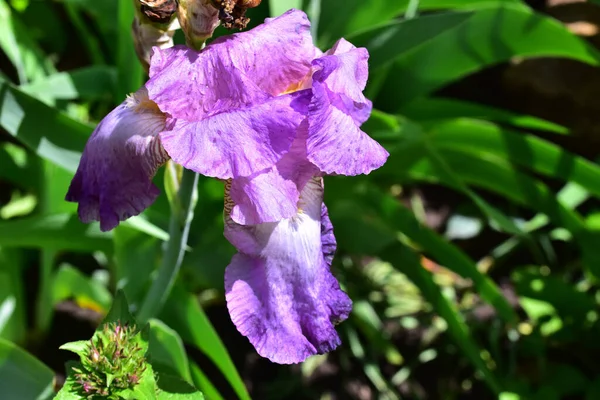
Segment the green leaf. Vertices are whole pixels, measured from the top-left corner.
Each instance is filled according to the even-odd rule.
[[[11,10],[5,0],[0,0],[0,47],[4,52],[15,67],[18,74],[20,83],[25,83],[29,80],[34,80],[54,71],[54,67],[49,63],[47,59],[36,44],[30,37],[26,28]]]
[[[81,154],[92,128],[72,119],[15,88],[0,78],[0,127],[6,131],[41,157],[73,173],[77,168]]]
[[[84,44],[84,48],[87,52],[90,58],[94,64],[104,64],[104,58],[101,51],[99,41],[94,33],[90,31],[89,26],[79,14],[79,8],[74,4],[69,4],[68,1],[65,5],[65,10],[68,15],[78,34]],[[104,3],[111,3],[109,0]]]
[[[196,387],[200,388],[207,398],[211,400],[225,400],[214,386],[211,381],[201,370],[196,363],[192,362],[190,366],[191,373],[193,381]]]
[[[24,340],[26,332],[26,305],[23,281],[24,273],[22,265],[21,254],[20,250],[12,249],[0,248],[0,338],[20,343]]]
[[[487,67],[517,57],[565,57],[598,66],[598,52],[583,40],[574,35],[560,22],[552,18],[541,15],[521,4],[502,3],[500,4],[491,3],[490,7],[477,9],[466,21],[425,43],[397,57],[377,100],[377,104],[384,106],[386,110],[400,110],[402,105],[427,94],[462,77]]]
[[[2,143],[0,146],[0,179],[7,181],[16,187],[28,190],[35,190],[38,186],[37,160],[21,146],[11,143]]]
[[[474,204],[493,222],[495,222],[502,231],[515,235],[524,237],[530,240],[529,234],[520,227],[512,220],[495,207],[490,204],[464,184],[461,179],[457,176],[449,165],[445,161],[434,147],[428,143],[426,146],[429,160],[434,168],[438,171],[440,178],[448,185],[460,191],[469,197]]]
[[[291,9],[301,9],[303,1],[301,0],[269,0],[268,5],[269,3],[269,9],[271,17],[276,17]]]
[[[383,329],[383,323],[377,313],[373,306],[370,302],[363,300],[353,301],[353,307],[351,317],[354,325],[356,325],[368,340],[369,346],[385,355],[389,363],[393,365],[400,365],[404,361],[402,356],[391,341],[389,337],[389,333]]]
[[[53,391],[53,383],[54,375],[53,371],[30,354],[25,351],[14,344],[10,342],[0,339],[0,385],[3,397],[10,399],[49,399]]]
[[[106,313],[111,305],[112,297],[107,288],[99,282],[83,274],[78,270],[69,265],[62,264],[56,272],[52,280],[53,284],[53,305],[68,298],[74,297],[78,304],[89,307],[91,304],[101,312]]]
[[[471,12],[455,12],[429,15],[413,19],[396,21],[361,32],[348,38],[356,47],[366,47],[369,51],[369,66],[372,71],[394,62],[397,57],[418,46],[431,40],[447,31],[456,27],[470,18]]]
[[[597,308],[593,297],[586,293],[579,291],[571,284],[560,277],[552,275],[546,276],[540,274],[539,267],[517,268],[511,275],[511,280],[515,283],[515,287],[520,296],[524,296],[551,304],[561,318],[566,319],[573,319],[576,325],[584,326],[589,312]]]
[[[597,197],[600,197],[600,167],[593,163],[569,152],[552,143],[529,134],[513,132],[483,121],[464,119],[436,125],[432,132],[431,139],[434,145],[438,147],[460,150],[470,152],[479,157],[486,153],[492,154],[552,178],[561,178],[568,182],[573,182],[579,184]]]
[[[448,300],[433,280],[431,273],[422,267],[416,254],[400,243],[396,243],[383,252],[382,258],[389,262],[409,277],[419,288],[426,299],[430,302],[434,309],[448,324],[448,332],[458,346],[477,370],[481,372],[490,389],[497,395],[502,391],[499,379],[494,374],[481,356],[482,350],[476,343],[470,332],[468,327],[456,309],[453,303]]]
[[[82,341],[69,342],[64,344],[59,347],[59,349],[69,351],[74,353],[80,356],[81,357],[85,357],[87,353],[90,342],[89,340],[80,340]]]
[[[143,373],[138,384],[131,389],[125,390],[119,393],[120,397],[126,400],[157,400],[157,383],[155,379],[153,368],[150,364],[146,364],[146,368]]]
[[[102,251],[108,253],[112,253],[112,242],[110,233],[100,232],[97,224],[85,225],[79,221],[77,215],[59,214],[58,215],[38,216],[8,221],[0,221],[0,246],[17,247],[44,248],[48,249],[82,251]]]
[[[596,276],[600,276],[600,253],[596,252],[598,238],[600,233],[589,231],[580,215],[566,205],[545,185],[520,171],[504,159],[491,155],[484,157],[473,157],[470,153],[453,149],[443,149],[444,160],[450,165],[452,169],[465,183],[478,186],[492,191],[533,210],[546,214],[551,221],[571,232],[575,238],[575,242],[581,248],[584,264],[589,272]],[[439,177],[437,169],[425,160],[422,160],[409,171],[411,178],[448,185],[444,177]]]
[[[120,4],[128,4],[132,8],[131,2],[114,0],[106,1],[84,0],[58,0],[66,5],[71,5],[76,6],[90,19],[94,21],[98,28],[105,44],[109,50],[109,54],[116,54],[121,41],[130,42],[124,39],[130,39],[130,31],[119,32],[119,25],[114,22],[118,13],[118,8]],[[86,38],[86,46],[90,45],[92,39]],[[129,19],[130,26],[133,18]],[[119,36],[122,32],[124,36]],[[95,48],[95,43],[91,45]],[[98,57],[96,54],[94,57]]]
[[[119,226],[127,226],[132,228],[147,235],[158,239],[165,242],[169,240],[169,236],[168,232],[149,221],[142,216],[134,216],[121,223]],[[186,250],[190,250],[188,247]]]
[[[64,384],[60,391],[57,394],[54,400],[81,400],[81,396],[77,392],[76,386],[76,381],[72,372],[72,368],[79,368],[82,364],[72,361],[66,362],[66,368],[67,376]]]
[[[118,33],[117,60],[118,82],[115,94],[115,99],[124,99],[127,94],[137,91],[142,84],[143,75],[143,71],[134,49],[133,37],[131,31],[132,22],[134,18],[134,12],[133,3],[129,1],[118,1],[117,3],[118,20],[117,18]]]
[[[136,323],[135,319],[129,310],[129,306],[127,300],[123,291],[119,290],[116,294],[112,304],[111,308],[101,324],[100,323],[99,330],[104,324],[111,323],[115,323],[135,325]]]
[[[404,1],[372,0],[368,1],[360,0],[348,0],[341,4],[335,1],[321,1],[318,36],[318,43],[321,48],[329,47],[338,39],[372,26],[386,22],[399,15],[405,6]]]
[[[585,226],[581,216],[558,201],[554,193],[543,184],[535,179],[521,172],[505,160],[494,156],[488,156],[484,158],[472,156],[469,152],[449,148],[440,150],[444,159],[456,174],[467,183],[471,184],[490,190],[531,209],[545,213],[556,225],[561,226],[573,232],[585,231]],[[427,161],[422,161],[409,172],[412,177],[429,181],[437,181],[443,184],[447,184],[445,179],[440,179],[436,168],[431,166]]]
[[[155,268],[160,248],[158,240],[145,234],[135,230],[128,226],[119,226],[113,231],[115,254],[115,279],[118,284],[118,288],[123,291],[133,308],[138,309],[145,295],[151,275]]]
[[[396,234],[393,227],[389,227],[389,222],[373,218],[365,212],[361,204],[355,201],[341,199],[334,202],[328,202],[330,214],[335,223],[336,237],[339,243],[343,243],[345,248],[351,249],[353,253],[360,254],[376,254],[384,248],[392,243],[396,240]],[[337,189],[330,189],[328,183],[328,192],[333,194]]]
[[[559,202],[569,209],[574,209],[580,205],[589,198],[588,192],[575,183],[568,183],[559,191],[556,197]],[[512,237],[499,245],[489,253],[495,258],[499,258],[509,253],[521,243],[516,237]],[[528,232],[532,232],[546,226],[550,221],[548,217],[544,214],[540,213],[535,215],[535,216],[523,224],[523,229]],[[591,226],[588,218],[586,224],[590,230],[594,230],[594,226]]]
[[[510,4],[508,3],[522,5],[521,0],[419,0],[419,8],[422,10],[454,9],[471,9],[486,8],[495,5]],[[408,0],[400,0],[407,3],[408,3]]]
[[[157,400],[204,400],[204,397],[202,393],[185,381],[180,378],[164,374],[158,374],[157,380],[158,388],[158,393]]]
[[[161,367],[167,367],[170,374],[174,375],[188,382],[192,382],[187,356],[181,339],[175,331],[159,320],[152,319],[149,321],[150,327],[149,350],[151,362],[156,367],[155,362],[160,364]]]
[[[169,299],[163,311],[161,315],[161,319],[178,332],[184,341],[193,345],[206,354],[209,359],[217,366],[231,385],[240,399],[245,400],[250,400],[248,392],[227,351],[210,321],[194,297],[186,292],[180,287],[175,287],[172,291]]]
[[[20,87],[22,91],[34,97],[45,98],[49,98],[55,100],[75,100],[79,99],[88,100],[97,100],[112,96],[115,90],[116,84],[116,71],[114,67],[102,66],[91,66],[75,70],[56,73],[35,81],[35,82]]]
[[[597,378],[587,387],[585,400],[594,400],[600,398],[600,378]]]
[[[437,98],[421,98],[411,102],[403,107],[403,114],[409,118],[420,121],[426,121],[457,118],[463,117],[507,123],[515,127],[545,131],[561,134],[567,134],[569,129],[551,122],[530,116],[516,114],[510,111],[499,109],[492,107],[453,99]]]
[[[459,249],[446,241],[436,233],[419,222],[411,211],[405,207],[395,198],[369,186],[356,186],[350,189],[346,186],[336,186],[344,183],[342,178],[327,181],[328,191],[333,192],[344,193],[344,197],[349,197],[362,207],[360,216],[368,221],[384,221],[392,228],[405,235],[425,250],[435,261],[463,277],[472,280],[477,291],[485,301],[492,305],[506,322],[515,323],[518,319],[515,312],[494,282],[490,278],[478,271],[477,267],[473,261]],[[337,212],[335,202],[329,207],[332,220],[336,228],[341,221],[340,216]],[[353,247],[347,245],[343,237],[338,235],[337,231],[339,246],[353,252]],[[387,239],[391,242],[391,238]]]

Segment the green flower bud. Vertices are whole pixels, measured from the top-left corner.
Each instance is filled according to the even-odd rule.
[[[130,389],[137,385],[146,368],[146,361],[144,352],[138,341],[138,332],[134,326],[122,325],[118,323],[110,323],[104,325],[102,330],[94,335],[87,345],[86,352],[81,356],[82,368],[73,368],[77,389],[88,398],[102,397],[113,398],[115,393],[125,389]]]

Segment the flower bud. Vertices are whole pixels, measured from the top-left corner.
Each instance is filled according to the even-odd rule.
[[[177,10],[177,0],[139,0],[141,12],[151,21],[155,23],[166,24],[170,23],[172,19],[174,14]]]
[[[177,0],[133,0],[136,12],[132,27],[134,42],[136,53],[146,70],[148,70],[153,47],[166,48],[173,46],[173,38],[175,31],[179,26],[175,18],[175,14],[177,10]]]
[[[92,347],[90,357],[91,361],[95,364],[99,362],[101,358],[99,353],[98,350]]]
[[[205,41],[211,37],[219,22],[219,12],[212,4],[211,0],[179,0],[178,19],[185,36],[188,46],[198,49],[202,48]]]
[[[140,379],[146,368],[146,361],[144,351],[139,345],[137,337],[139,334],[135,327],[111,323],[104,325],[102,330],[97,332],[87,345],[86,354],[82,356],[81,368],[73,368],[73,370],[77,385],[80,391],[90,396],[111,396],[121,390],[130,389],[139,383]]]
[[[219,18],[222,22],[224,27],[228,29],[238,29],[240,30],[245,29],[250,20],[245,14],[247,9],[256,7],[261,4],[261,0],[211,0],[213,5],[219,10]]]

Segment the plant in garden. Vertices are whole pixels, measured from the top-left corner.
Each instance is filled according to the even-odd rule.
[[[122,325],[120,322],[104,324],[102,329],[95,334],[90,341],[84,344],[83,349],[78,349],[81,359],[81,367],[72,367],[75,389],[86,397],[103,396],[107,398],[118,398],[120,392],[129,389],[133,389],[139,382],[142,375],[146,369],[145,351],[135,338],[140,334],[135,326]],[[74,344],[66,344],[61,347],[68,350],[77,347],[80,343]]]
[[[594,338],[600,334],[598,314],[600,171],[590,134],[599,121],[594,103],[600,57],[592,42],[577,36],[595,25],[577,23],[577,9],[595,11],[592,2],[497,0],[396,0],[267,0],[257,9],[253,0],[96,0],[58,1],[0,0],[0,398],[50,399],[64,371],[56,343],[92,337],[90,329],[114,306],[91,341],[110,355],[100,338],[117,325],[130,327],[144,362],[142,380],[126,388],[108,387],[126,398],[201,398],[195,386],[211,399],[344,397],[520,399],[600,398],[600,375]],[[69,368],[61,399],[83,398],[86,388],[105,391],[109,375],[79,363]],[[295,362],[340,344],[337,350],[290,368],[256,356],[257,352],[277,362]],[[214,40],[202,48],[217,26],[256,28],[233,36],[220,27]],[[71,349],[99,360],[87,339]],[[121,308],[120,288],[127,294],[136,323]],[[300,12],[268,20],[302,5],[312,24]],[[63,201],[75,173],[71,193],[79,204]],[[79,224],[76,207],[83,217],[101,224]],[[354,158],[349,148],[366,150]],[[152,76],[144,85],[143,69]]]
[[[228,306],[233,322],[263,356],[280,363],[297,363],[311,355],[331,351],[340,343],[333,325],[346,319],[351,309],[351,302],[329,270],[336,243],[323,199],[322,176],[326,174],[347,175],[366,174],[383,165],[389,153],[359,128],[368,119],[373,104],[362,95],[368,75],[367,52],[342,39],[323,55],[312,43],[309,21],[303,12],[292,10],[249,31],[217,39],[200,51],[181,46],[168,49],[155,49],[150,62],[150,79],[142,88],[109,114],[98,126],[88,141],[78,169],[67,194],[67,200],[79,203],[79,216],[83,222],[100,221],[101,230],[111,230],[121,221],[140,213],[154,201],[159,192],[150,180],[158,167],[169,159],[195,172],[226,181],[225,206],[225,236],[239,251],[226,270],[225,283]]]
[[[182,379],[172,375],[170,371],[162,371],[162,367],[157,364],[157,369],[153,368],[151,324],[146,325],[143,329],[138,329],[134,318],[128,312],[128,304],[123,294],[119,292],[106,319],[98,328],[90,340],[67,343],[60,348],[76,353],[80,358],[80,363],[68,362],[67,367],[67,380],[57,396],[57,400],[77,398],[118,400],[129,399],[166,400],[177,394],[184,400],[204,400],[203,395]]]

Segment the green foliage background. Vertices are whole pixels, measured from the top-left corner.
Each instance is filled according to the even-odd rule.
[[[311,19],[316,43],[325,50],[341,36],[370,51],[370,78],[366,92],[376,109],[363,128],[391,152],[386,166],[366,177],[326,177],[326,198],[339,246],[334,265],[336,274],[354,302],[352,317],[338,327],[344,344],[333,354],[312,358],[300,367],[274,366],[253,356],[253,351],[228,321],[223,296],[223,271],[234,251],[222,236],[222,183],[202,178],[187,250],[179,280],[161,315],[151,321],[150,345],[159,363],[202,391],[207,399],[345,399],[600,399],[599,331],[600,223],[600,165],[560,145],[571,130],[546,120],[444,95],[444,88],[474,74],[512,60],[544,57],[567,58],[596,68],[600,61],[598,50],[557,21],[519,0],[266,0],[249,14],[254,24],[292,8],[303,8]],[[133,51],[130,27],[134,12],[130,0],[0,0],[0,398],[21,400],[52,398],[54,375],[65,377],[57,346],[68,341],[88,339],[111,306],[116,289],[123,289],[134,314],[144,297],[168,237],[169,205],[163,194],[150,209],[108,233],[77,221],[76,206],[63,199],[93,125],[146,79]],[[433,226],[421,191],[426,189],[451,210],[443,225]],[[74,321],[89,321],[80,338]],[[164,186],[162,170],[154,181]]]

